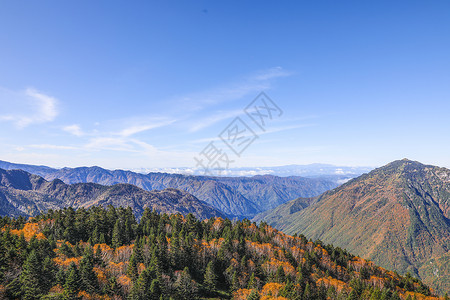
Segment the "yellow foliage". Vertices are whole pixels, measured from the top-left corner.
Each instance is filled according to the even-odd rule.
[[[108,300],[113,299],[107,295],[90,294],[85,291],[81,291],[78,293],[78,297],[84,300],[92,300],[96,299],[103,300]]]
[[[107,284],[107,278],[104,272],[104,271],[97,267],[94,267],[93,270],[97,277],[100,282],[105,284],[106,282]]]
[[[319,278],[316,283],[318,287],[319,286],[322,284],[326,287],[329,288],[327,287],[333,286],[336,290],[338,292],[342,292],[340,291],[344,290],[348,291],[350,289],[348,285],[344,282],[337,279],[333,278],[330,276],[326,278]]]
[[[236,300],[246,300],[250,294],[251,293],[251,289],[239,289],[233,293],[233,299]]]
[[[15,229],[14,229],[10,231],[12,234],[19,235],[23,234],[26,240],[30,241],[35,234],[37,239],[44,239],[46,238],[44,234],[40,231],[39,224],[37,223],[26,223],[23,228],[19,230]]]
[[[284,284],[282,284],[273,282],[269,282],[264,285],[261,291],[261,298],[262,300],[265,295],[267,297],[263,299],[273,299],[273,297],[278,297],[278,294],[281,289],[286,285]],[[271,298],[266,298],[269,297]]]
[[[73,262],[74,263],[78,266],[80,261],[83,258],[81,257],[74,257],[65,259],[61,257],[57,257],[53,259],[54,263],[59,266],[62,266],[66,268]]]
[[[296,275],[296,271],[295,269],[290,263],[278,260],[274,258],[270,259],[272,260],[266,262],[262,264],[262,268],[267,274],[271,274],[276,272],[278,269],[281,265],[286,275],[294,276]]]
[[[130,278],[126,275],[123,275],[117,278],[119,279],[117,280],[120,285],[125,288],[129,288],[131,286],[132,282]]]

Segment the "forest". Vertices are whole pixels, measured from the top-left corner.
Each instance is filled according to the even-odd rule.
[[[369,300],[408,299],[450,299],[446,294],[444,298],[438,298],[433,290],[409,274],[403,276],[377,266],[372,262],[353,255],[343,249],[308,239],[301,235],[289,236],[263,223],[256,224],[246,220],[233,220],[218,218],[199,220],[192,215],[162,214],[146,209],[138,221],[130,208],[108,206],[88,208],[53,210],[29,219],[4,217],[0,218],[0,299],[215,299],[290,299],[303,300],[326,299],[365,299]]]

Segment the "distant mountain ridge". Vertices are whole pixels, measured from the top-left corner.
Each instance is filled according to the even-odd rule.
[[[0,215],[17,216],[33,216],[51,209],[58,209],[71,206],[75,208],[112,205],[116,207],[122,206],[131,207],[137,217],[141,216],[146,206],[160,213],[180,213],[185,215],[191,213],[201,219],[213,217],[227,217],[223,213],[188,193],[174,189],[167,189],[160,191],[147,191],[129,184],[119,184],[108,186],[91,183],[79,183],[69,185],[58,179],[47,181],[40,176],[31,174],[22,170],[6,170],[0,169]]]
[[[348,178],[353,178],[370,171],[374,169],[373,167],[359,167],[339,166],[328,164],[312,163],[314,164],[298,165],[290,165],[267,167],[245,167],[231,168],[222,171],[222,176],[235,177],[262,175],[270,175],[286,177],[287,176],[297,176],[313,178],[320,177],[326,177],[336,180],[342,180]],[[191,175],[203,175],[204,170],[200,168],[192,168],[185,167],[181,168],[143,168],[133,169],[132,171],[145,174],[159,172],[163,173]]]
[[[105,185],[113,185],[119,183],[125,183],[132,184],[149,191],[167,188],[175,188],[183,190],[206,202],[227,214],[239,217],[251,217],[263,211],[273,208],[290,200],[300,197],[312,197],[320,194],[339,185],[334,179],[324,178],[306,178],[297,176],[281,177],[270,175],[261,175],[250,177],[223,177],[197,176],[162,173],[152,173],[144,174],[121,170],[108,170],[98,167],[86,167],[55,169],[43,166],[16,164],[0,161],[0,168],[9,169],[20,169],[43,177],[48,180],[60,179],[68,184],[93,182]]]
[[[347,249],[384,267],[396,270],[402,273],[410,272],[420,277],[440,291],[450,291],[450,170],[403,159],[389,164],[352,180],[335,189],[314,198],[304,199],[296,199],[255,217],[254,221],[265,221],[288,234],[301,233],[313,239],[318,239]]]

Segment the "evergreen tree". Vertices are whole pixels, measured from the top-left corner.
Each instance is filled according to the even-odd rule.
[[[22,286],[23,299],[29,300],[38,299],[44,294],[42,277],[46,274],[42,274],[41,265],[38,257],[35,250],[32,250],[28,256],[24,264],[20,279]]]
[[[80,278],[77,267],[76,267],[75,263],[72,263],[69,267],[67,271],[66,281],[65,282],[64,287],[65,293],[69,299],[77,299],[77,295],[80,288]]]
[[[122,245],[122,241],[120,227],[120,221],[117,219],[115,222],[114,227],[112,233],[112,246],[113,248],[117,248],[121,246]]]
[[[354,290],[352,290],[347,298],[347,300],[358,300],[359,298],[358,293]]]
[[[91,294],[98,291],[98,286],[97,277],[94,271],[93,270],[93,258],[92,253],[90,253],[83,257],[83,258],[80,262],[80,266],[79,270],[80,276],[81,282],[80,280],[82,290],[85,290]]]
[[[283,283],[286,279],[285,276],[286,278],[284,270],[282,266],[279,266],[275,275],[275,281],[279,283]]]
[[[258,291],[254,289],[252,289],[248,297],[247,296],[247,300],[259,300],[260,298]]]
[[[401,299],[397,291],[396,291],[392,294],[391,299],[392,300],[401,300]]]
[[[56,284],[58,284],[62,286],[64,286],[65,282],[65,272],[63,268],[60,268],[56,274],[55,278],[56,282]]]
[[[197,287],[195,281],[193,281],[189,273],[189,269],[186,267],[181,273],[179,277],[175,283],[175,286],[177,290],[178,299],[182,300],[186,300],[197,299]]]
[[[307,283],[304,290],[302,299],[305,300],[312,300],[313,298],[313,297],[310,285],[311,284]]]
[[[204,278],[204,284],[207,290],[210,292],[214,291],[216,289],[217,279],[217,275],[215,274],[214,265],[212,261],[210,261],[207,266],[205,271]]]
[[[249,280],[247,287],[249,289],[258,289],[257,284],[254,272],[252,272],[252,273]]]

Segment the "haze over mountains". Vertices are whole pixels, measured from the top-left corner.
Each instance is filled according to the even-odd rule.
[[[334,181],[323,177],[307,178],[297,176],[281,177],[270,175],[261,175],[250,177],[214,177],[159,173],[143,174],[120,170],[111,171],[96,167],[54,169],[43,166],[22,165],[0,162],[0,166],[11,169],[22,169],[42,175],[46,179],[21,171],[1,171],[0,198],[1,202],[0,213],[16,216],[20,214],[32,215],[50,208],[75,207],[87,207],[98,205],[131,206],[138,217],[146,206],[165,212],[186,214],[190,212],[200,218],[215,216],[248,217],[260,212],[252,221],[264,221],[289,234],[300,233],[313,240],[317,239],[336,245],[385,267],[403,274],[408,272],[421,278],[440,292],[450,290],[450,170],[403,159],[394,162],[353,179],[340,186]],[[144,190],[166,190],[149,192]]]
[[[300,197],[312,197],[320,194],[339,185],[338,178],[348,180],[348,174],[343,177],[329,177],[307,178],[297,176],[281,177],[270,175],[261,175],[250,177],[223,177],[193,176],[176,174],[158,173],[143,174],[130,171],[116,170],[112,171],[97,167],[88,167],[56,169],[43,166],[16,164],[0,161],[0,168],[7,169],[20,169],[43,177],[48,180],[60,179],[68,184],[92,182],[104,185],[113,185],[119,183],[125,183],[132,184],[149,191],[170,188],[180,189],[189,193],[227,214],[238,217],[251,217],[259,213],[275,207],[288,201]]]
[[[161,213],[180,213],[185,215],[191,213],[201,219],[213,217],[226,217],[223,213],[196,198],[188,193],[174,189],[167,189],[160,191],[146,191],[130,184],[117,184],[110,187],[92,183],[81,183],[68,185],[58,179],[47,181],[40,176],[31,174],[22,170],[7,170],[0,169],[0,215],[16,216],[33,216],[51,209],[60,209],[70,206],[74,208],[111,205],[116,206],[131,207],[136,216],[140,217],[146,207]]]
[[[293,200],[274,209],[256,216],[253,221],[265,221],[288,234],[301,233],[312,239],[317,239],[345,248],[351,252],[371,260],[384,267],[404,273],[408,271],[424,280],[440,291],[450,291],[450,170],[443,168],[421,164],[410,160],[400,160],[389,164],[352,180],[333,190],[326,192],[318,197],[306,199],[302,198]]]
[[[237,177],[244,176],[266,175],[283,176],[321,177],[322,176],[337,180],[343,180],[356,177],[364,173],[370,172],[373,168],[369,167],[358,167],[338,166],[327,164],[313,163],[315,164],[301,165],[292,165],[268,167],[252,167],[230,168],[223,171],[223,176]],[[204,171],[200,168],[142,168],[138,169],[133,169],[132,171],[145,174],[154,172],[171,173],[190,175],[203,175]]]

